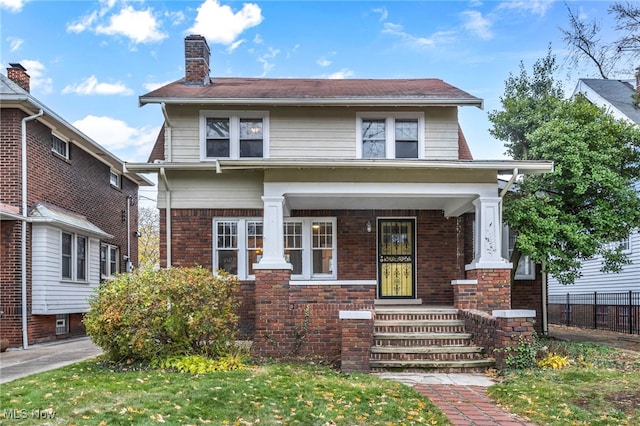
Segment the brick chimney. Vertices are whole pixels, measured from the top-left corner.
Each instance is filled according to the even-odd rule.
[[[206,40],[203,36],[197,35],[190,35],[185,38],[185,84],[192,85],[208,85],[210,82],[209,74],[210,70],[209,64],[210,60],[210,49]]]
[[[7,70],[7,77],[11,80],[18,85],[28,93],[30,93],[30,76],[26,73],[26,69],[22,65],[18,63],[9,63],[10,67]]]

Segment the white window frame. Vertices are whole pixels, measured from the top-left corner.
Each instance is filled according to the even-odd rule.
[[[302,274],[291,275],[292,280],[333,280],[337,279],[337,219],[334,217],[297,217],[295,218],[285,218],[284,224],[293,223],[298,223],[302,224]],[[218,269],[218,249],[217,245],[218,237],[218,223],[223,222],[236,222],[237,228],[237,275],[240,280],[254,280],[256,275],[249,275],[248,270],[247,257],[247,224],[250,222],[256,222],[263,223],[263,218],[247,217],[237,218],[221,217],[213,218],[213,239],[212,248],[213,256],[212,263],[214,271]],[[312,273],[312,224],[315,222],[324,222],[331,223],[332,227],[332,250],[331,273],[327,274],[316,274]]]
[[[381,111],[379,112],[356,112],[356,158],[363,159],[363,154],[362,125],[364,120],[385,120],[385,159],[396,159],[396,152],[395,145],[396,141],[395,134],[395,120],[418,120],[418,155],[417,159],[425,159],[425,139],[426,135],[425,128],[425,117],[423,112],[387,112]],[[411,158],[403,158],[400,160],[414,160]]]
[[[109,244],[104,243],[100,245],[100,273],[102,279],[109,279],[119,272],[119,247]],[[103,271],[103,249],[105,257],[104,256],[105,267]],[[115,265],[113,268],[112,266],[115,260]]]
[[[90,272],[90,255],[91,251],[90,246],[91,245],[90,238],[86,235],[78,234],[62,230],[60,232],[60,252],[59,256],[60,266],[60,277],[61,281],[74,282],[80,282],[85,283],[89,282]],[[63,277],[63,257],[62,246],[63,242],[62,239],[64,234],[71,235],[71,244],[70,269],[71,277]],[[77,242],[79,238],[85,239],[84,278],[78,278],[78,244]]]
[[[69,314],[56,314],[56,335],[68,334],[69,332]]]
[[[62,137],[62,136],[52,132],[51,135],[51,150],[56,154],[66,159],[69,159],[69,141]],[[60,152],[56,143],[60,143],[60,146],[64,147],[64,152]]]
[[[528,255],[522,255],[519,265],[514,265],[516,269],[516,273],[514,277],[515,280],[534,280],[536,276],[535,271],[535,264]],[[502,235],[502,245],[503,257],[509,261],[514,248],[512,242],[516,241],[510,238],[510,228],[504,224]]]
[[[269,158],[269,111],[263,111],[210,110],[201,110],[199,116],[200,161],[214,161],[221,158],[230,159],[237,159],[246,158],[250,159]],[[225,118],[229,119],[229,149],[230,153],[229,157],[207,157],[206,152],[206,126],[207,118]],[[263,141],[263,157],[240,157],[240,119],[251,119],[253,118],[262,119]]]
[[[110,169],[109,178],[110,185],[116,188],[121,188],[121,177],[118,173],[111,170]]]

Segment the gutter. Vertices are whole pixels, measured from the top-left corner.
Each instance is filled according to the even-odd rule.
[[[23,118],[21,124],[21,158],[22,214],[21,247],[21,291],[22,329],[23,349],[28,349],[27,310],[28,306],[27,293],[27,222],[28,217],[27,206],[27,198],[28,194],[27,187],[27,144],[26,123],[36,119],[45,113],[41,108],[38,113],[27,117]]]

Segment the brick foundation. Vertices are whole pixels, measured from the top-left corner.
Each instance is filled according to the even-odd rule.
[[[341,353],[340,363],[341,371],[345,373],[360,372],[367,372],[370,370],[369,365],[370,354],[373,343],[374,319],[374,312],[370,311],[343,311],[340,313],[341,329]],[[366,314],[361,317],[357,316],[360,314]],[[368,313],[372,314],[366,319]]]

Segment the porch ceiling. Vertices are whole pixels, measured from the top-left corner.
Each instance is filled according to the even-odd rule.
[[[385,194],[381,195],[363,194],[351,194],[347,195],[341,194],[315,193],[313,194],[285,194],[285,205],[290,210],[379,210],[402,209],[433,210],[443,210],[446,217],[455,217],[475,210],[472,201],[479,195],[475,194],[463,195],[459,194],[446,196],[441,195],[435,196],[428,196],[424,194]]]

